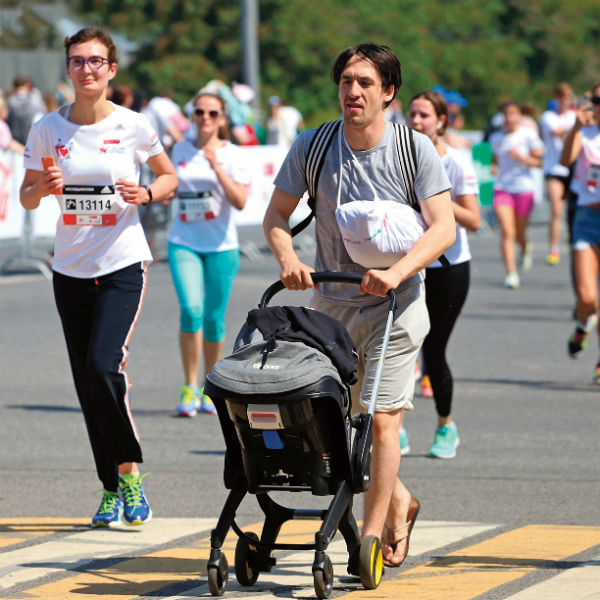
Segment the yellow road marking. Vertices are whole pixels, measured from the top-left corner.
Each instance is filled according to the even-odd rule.
[[[142,527],[124,527],[113,529],[91,529],[89,525],[56,538],[41,537],[23,548],[5,548],[0,553],[0,589],[9,590],[18,585],[22,588],[26,586],[33,587],[40,578],[50,577],[54,579],[74,575],[83,571],[95,560],[105,560],[101,565],[106,565],[108,560],[122,560],[145,553],[151,553],[153,548],[161,544],[169,544],[176,545],[178,539],[193,535],[197,539],[215,526],[214,519],[185,519],[175,518],[167,519],[157,518]]]
[[[473,545],[411,570],[398,572],[398,578],[384,580],[377,590],[356,592],[366,599],[409,598],[413,600],[427,600],[442,597],[446,600],[468,600],[493,588],[521,577],[526,574],[560,559],[583,551],[600,543],[600,527],[541,525],[530,525],[494,537],[478,544]],[[349,599],[353,593],[342,596]],[[388,576],[395,571],[388,569]]]
[[[77,528],[79,526],[89,524],[89,519],[70,519],[42,517],[38,518],[4,518],[0,519],[0,547],[2,548],[29,540],[37,537]]]

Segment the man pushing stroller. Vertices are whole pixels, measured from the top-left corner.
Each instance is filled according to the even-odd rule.
[[[414,365],[429,327],[422,271],[454,243],[456,230],[449,191],[450,184],[438,154],[428,137],[385,121],[382,113],[395,97],[401,84],[400,62],[388,47],[369,43],[349,47],[340,54],[332,69],[342,113],[341,121],[301,133],[294,142],[275,180],[275,189],[264,220],[265,236],[281,268],[280,279],[289,290],[313,288],[311,271],[343,271],[363,274],[360,290],[349,284],[321,283],[310,306],[341,320],[359,350],[359,380],[354,389],[353,398],[360,398],[360,406],[368,407],[383,336],[388,305],[379,299],[393,289],[398,301],[375,408],[370,488],[365,496],[362,536],[373,535],[381,538],[385,565],[400,566],[407,555],[411,530],[419,510],[419,504],[397,477],[401,458],[398,434],[401,411],[413,409]],[[301,262],[293,249],[289,218],[307,189],[313,199],[317,242],[315,269]]]

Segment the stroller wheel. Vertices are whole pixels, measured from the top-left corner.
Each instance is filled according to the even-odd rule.
[[[238,538],[235,551],[235,572],[238,582],[243,586],[252,586],[257,580],[260,572],[257,563],[257,547],[250,545],[245,539]],[[253,532],[243,532],[249,537],[257,541],[259,540],[258,536]]]
[[[212,566],[208,568],[208,578],[209,590],[213,596],[222,596],[225,592],[229,574],[229,568],[226,556],[222,553],[219,559],[218,567]]]
[[[359,573],[361,581],[365,589],[373,589],[377,588],[382,578],[383,572],[383,560],[380,540],[377,536],[369,535],[364,538],[360,544],[359,561]]]
[[[313,568],[314,584],[315,591],[318,598],[323,599],[328,598],[332,591],[333,575],[333,567],[330,559],[326,554],[323,568]]]

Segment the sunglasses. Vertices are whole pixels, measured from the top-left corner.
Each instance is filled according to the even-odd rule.
[[[591,99],[591,103],[594,105],[600,105],[600,96],[592,96]]]
[[[195,108],[193,113],[197,116],[204,116],[207,112],[210,117],[214,119],[218,117],[221,114],[220,111],[214,110],[207,111],[201,108]]]

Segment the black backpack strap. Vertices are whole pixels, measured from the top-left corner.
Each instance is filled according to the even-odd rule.
[[[406,184],[408,196],[411,206],[420,214],[421,210],[415,191],[414,184],[416,176],[417,164],[416,151],[414,141],[413,130],[405,125],[394,123],[396,144],[402,175]],[[443,267],[451,266],[449,260],[442,254],[438,259]]]
[[[309,146],[306,158],[305,169],[305,174],[308,193],[308,205],[311,212],[306,218],[291,229],[291,235],[294,236],[306,228],[312,220],[315,214],[316,208],[316,198],[318,183],[327,152],[332,142],[335,135],[339,129],[341,121],[337,120],[324,123],[318,128]]]
[[[418,212],[420,212],[420,208],[418,200],[415,193],[414,184],[416,178],[417,162],[413,133],[412,129],[402,124],[394,123],[396,144],[401,172],[407,188],[408,199],[412,207]]]

